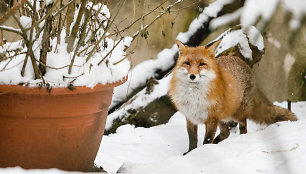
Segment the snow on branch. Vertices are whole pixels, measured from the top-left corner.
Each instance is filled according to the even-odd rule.
[[[259,51],[264,52],[264,41],[262,35],[261,35],[259,30],[257,30],[254,26],[250,26],[248,30],[246,31],[245,31],[238,26],[238,29],[235,29],[231,28],[226,31],[219,36],[215,41],[218,40],[222,39],[222,40],[218,47],[216,51],[216,56],[217,56],[231,48],[236,47],[238,48],[238,50],[243,57],[248,59],[253,60],[252,53],[252,49],[249,47],[252,45],[256,47]]]
[[[207,22],[210,18],[214,18],[218,16],[216,15],[222,10],[224,6],[233,2],[235,0],[217,0],[204,9],[204,10],[199,16],[199,17],[192,21],[187,32],[185,32],[179,33],[179,34],[176,39],[179,40],[184,43],[187,43],[191,37],[199,28],[203,27],[203,24]]]
[[[247,28],[254,25],[261,31],[262,31],[271,19],[275,12],[278,8],[280,6],[284,7],[287,13],[292,15],[292,16],[289,22],[289,26],[291,30],[296,30],[300,28],[303,22],[306,15],[306,5],[305,0],[246,0],[242,8],[234,12],[230,15],[222,16],[217,19],[212,23],[211,28],[219,27],[221,23],[225,24],[235,20],[239,18],[243,29]]]

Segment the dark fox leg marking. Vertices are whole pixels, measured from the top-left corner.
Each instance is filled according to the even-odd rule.
[[[197,125],[194,125],[190,120],[186,118],[187,128],[187,130],[189,138],[189,148],[187,153],[196,148],[197,146],[198,139],[197,138]]]
[[[247,120],[245,119],[239,121],[239,126],[240,134],[246,134],[247,132]]]
[[[207,119],[206,123],[205,121],[206,129],[204,141],[203,145],[204,144],[208,144],[213,142],[217,127],[219,121],[215,119],[211,118],[212,119]]]

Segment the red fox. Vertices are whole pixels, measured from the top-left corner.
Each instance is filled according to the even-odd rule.
[[[221,56],[215,60],[215,50],[221,41],[219,40],[208,48],[201,46],[193,48],[185,46],[178,40],[177,43],[179,50],[179,57],[175,66],[171,80],[169,94],[175,106],[185,115],[187,124],[187,130],[189,138],[189,148],[188,152],[197,147],[197,125],[205,123],[206,131],[204,140],[204,144],[209,143],[217,143],[227,138],[230,133],[227,123],[232,120],[238,121],[239,125],[240,134],[247,134],[247,118],[251,119],[258,123],[262,123],[271,124],[280,121],[284,121],[288,120],[293,121],[297,120],[294,114],[286,109],[273,105],[256,86],[255,82],[255,78],[251,69],[245,62],[238,57],[234,56]],[[214,139],[218,124],[220,129],[220,134]]]

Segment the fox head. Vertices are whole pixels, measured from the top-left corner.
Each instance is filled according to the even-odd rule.
[[[184,45],[179,41],[176,41],[177,44],[179,49],[179,57],[177,61],[177,63],[175,67],[176,75],[181,79],[188,82],[193,83],[205,82],[210,81],[216,78],[217,68],[215,62],[215,51],[221,40],[220,40],[218,41],[217,41],[211,46],[207,48],[205,46],[201,46],[193,48],[194,47],[188,47]]]

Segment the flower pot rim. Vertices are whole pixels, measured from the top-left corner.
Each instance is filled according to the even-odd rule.
[[[69,94],[77,92],[78,93],[88,93],[92,91],[92,90],[99,91],[105,90],[107,89],[111,89],[122,84],[127,81],[128,77],[127,76],[122,79],[122,80],[114,82],[103,84],[100,83],[91,88],[92,87],[82,86],[74,86],[74,89],[70,89],[67,87],[52,87],[51,90],[48,90],[44,87],[31,87],[19,85],[0,85],[0,96],[5,94],[8,93],[22,93],[31,94],[50,95],[62,95]]]

